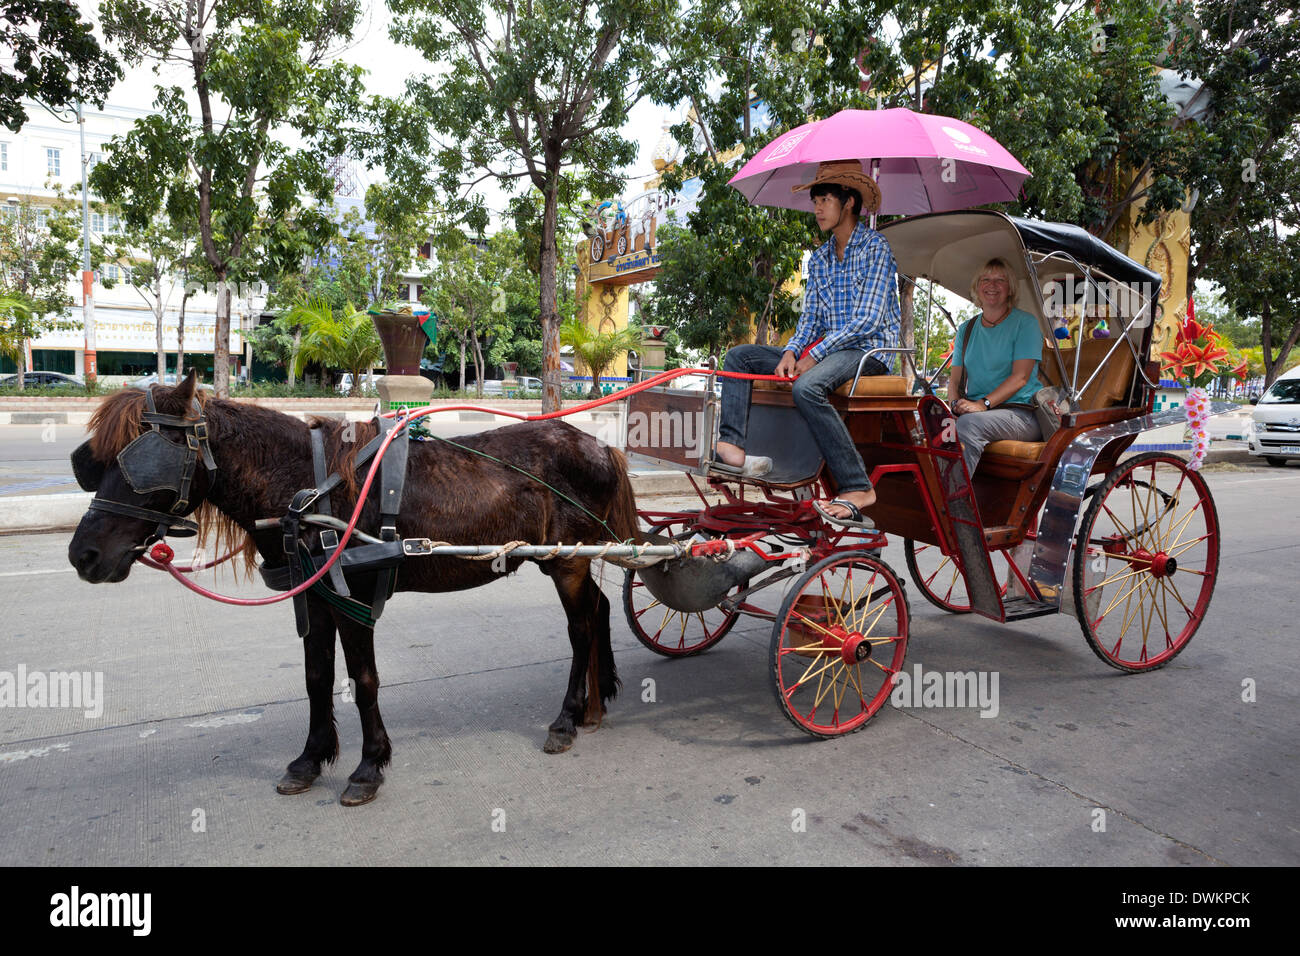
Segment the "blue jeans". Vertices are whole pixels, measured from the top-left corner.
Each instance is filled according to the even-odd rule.
[[[830,354],[796,379],[792,390],[795,404],[810,429],[840,493],[871,490],[871,486],[863,462],[839,413],[830,405],[828,397],[837,387],[853,379],[864,352],[856,349],[847,349]],[[722,378],[719,439],[744,449],[752,387],[750,380]],[[784,351],[772,346],[742,345],[727,350],[724,371],[772,375]],[[882,362],[871,356],[863,365],[863,376],[886,374],[889,368]]]

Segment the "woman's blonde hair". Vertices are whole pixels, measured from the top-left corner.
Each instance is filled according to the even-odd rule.
[[[983,303],[978,290],[980,280],[991,273],[998,272],[1007,280],[1008,286],[1007,302],[1009,307],[1015,308],[1018,296],[1018,280],[1006,262],[1000,258],[994,258],[987,261],[974,277],[971,287],[971,301],[983,309]]]

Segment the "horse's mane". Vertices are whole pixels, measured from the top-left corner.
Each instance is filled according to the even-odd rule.
[[[126,446],[149,427],[140,420],[146,403],[144,391],[133,388],[124,388],[104,399],[89,420],[91,451],[95,459],[104,464],[111,464]],[[227,551],[238,552],[231,566],[237,579],[252,574],[256,567],[257,552],[255,542],[236,522],[205,500],[192,516],[199,526],[196,542],[198,547],[214,558],[223,556]],[[200,390],[195,393],[201,409],[206,409],[208,396]],[[192,409],[186,408],[185,417],[191,417]],[[158,391],[159,398],[165,394],[163,390]]]

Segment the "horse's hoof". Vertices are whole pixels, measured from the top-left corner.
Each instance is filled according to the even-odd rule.
[[[283,795],[291,795],[306,792],[311,788],[320,773],[308,774],[300,774],[292,772],[286,772],[277,785],[277,792]]]
[[[340,798],[340,803],[345,806],[359,806],[370,802],[376,798],[381,782],[350,782]]]
[[[569,734],[561,734],[551,730],[543,748],[544,752],[550,754],[557,754],[562,753],[570,749],[573,743],[573,736]]]

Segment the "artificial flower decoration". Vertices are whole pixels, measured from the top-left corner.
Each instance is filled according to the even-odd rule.
[[[1187,387],[1184,406],[1192,437],[1192,456],[1188,466],[1190,470],[1199,470],[1209,448],[1210,438],[1207,429],[1210,407],[1209,397],[1203,386],[1226,372],[1230,353],[1224,346],[1222,338],[1214,331],[1212,323],[1201,324],[1195,318],[1194,306],[1189,298],[1187,316],[1176,335],[1173,350],[1160,353],[1161,369],[1171,372],[1174,378]],[[1245,361],[1229,371],[1244,379],[1246,365]]]

